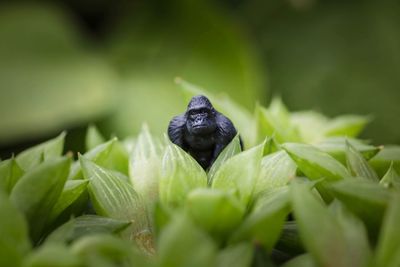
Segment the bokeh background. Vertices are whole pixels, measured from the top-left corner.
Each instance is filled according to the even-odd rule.
[[[68,129],[67,148],[76,151],[82,151],[87,123],[95,122],[105,136],[116,135],[122,138],[137,133],[145,120],[154,133],[164,133],[172,115],[182,112],[186,105],[174,80],[178,76],[218,94],[225,93],[252,112],[256,102],[267,105],[273,95],[279,95],[291,110],[313,109],[331,116],[346,113],[372,115],[374,119],[362,136],[374,140],[374,144],[400,143],[400,1],[390,0],[374,1],[338,0],[223,0],[217,1],[195,0],[115,0],[21,1],[15,0],[0,3],[0,156],[4,157],[57,134],[64,129]]]

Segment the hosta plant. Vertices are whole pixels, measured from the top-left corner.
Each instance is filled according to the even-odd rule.
[[[164,137],[150,134],[151,126],[145,125],[138,136],[124,140],[112,139],[107,141],[94,126],[89,127],[86,139],[87,150],[73,158],[71,153],[63,154],[65,132],[51,140],[26,150],[12,158],[0,161],[0,266],[46,267],[159,266],[177,267],[184,266],[213,266],[218,267],[273,266],[400,267],[400,232],[397,228],[400,220],[400,146],[378,146],[356,138],[368,121],[367,117],[347,115],[331,119],[313,111],[290,113],[280,99],[274,99],[269,107],[257,105],[253,116],[225,97],[213,96],[195,86],[180,80],[186,98],[200,93],[208,95],[217,108],[229,116],[237,126],[245,145],[245,150],[241,152],[239,135],[224,149],[209,171],[205,172],[191,156]]]

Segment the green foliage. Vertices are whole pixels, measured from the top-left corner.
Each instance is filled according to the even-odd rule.
[[[253,118],[248,126],[256,138],[264,141],[241,151],[239,134],[221,153],[208,173],[185,151],[168,141],[164,143],[145,126],[137,137],[124,141],[114,138],[108,141],[99,136],[95,128],[90,128],[87,137],[88,151],[76,161],[62,155],[64,135],[27,150],[13,158],[0,162],[0,256],[0,266],[44,266],[97,267],[135,266],[152,267],[206,266],[217,267],[233,266],[246,267],[259,264],[263,266],[319,266],[394,267],[399,265],[400,239],[396,229],[399,219],[399,177],[396,163],[397,149],[375,147],[355,137],[338,136],[332,137],[332,133],[356,133],[360,120],[346,117],[331,120],[311,112],[305,125],[319,124],[318,133],[313,134],[299,123],[299,117],[289,112],[280,100],[275,100],[268,109],[258,106]],[[389,162],[384,175],[379,173]]]

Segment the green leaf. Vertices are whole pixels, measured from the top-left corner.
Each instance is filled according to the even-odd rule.
[[[285,188],[266,196],[259,200],[255,208],[248,216],[233,235],[232,234],[231,242],[235,242],[250,239],[258,244],[262,244],[266,250],[271,251],[279,237],[285,220],[290,211],[288,190]]]
[[[81,259],[83,263],[83,266],[93,267],[130,266],[141,266],[145,267],[150,266],[148,262],[149,260],[139,253],[138,249],[127,242],[111,235],[103,234],[96,234],[83,237],[74,242],[71,247],[71,251]]]
[[[82,237],[88,235],[96,234],[101,233],[118,233],[127,228],[132,222],[114,219],[95,215],[85,215],[72,219],[55,230],[46,238],[46,242],[55,243],[69,243]]]
[[[42,246],[27,257],[24,261],[23,267],[81,267],[82,263],[80,259],[69,250],[66,246],[58,244],[51,244],[53,245]]]
[[[85,192],[88,182],[89,181],[81,180],[67,180],[62,192],[60,196],[53,207],[49,213],[48,218],[48,224],[51,224],[66,208],[70,206]]]
[[[11,159],[0,162],[0,189],[2,189],[9,195],[11,191],[17,182],[24,173],[24,172],[19,166],[14,157]]]
[[[391,146],[386,146],[374,157],[369,161],[370,164],[374,169],[377,173],[379,177],[382,177],[386,172],[389,168],[393,161],[393,166],[397,173],[400,173],[400,146],[390,145]]]
[[[230,158],[236,155],[241,152],[240,139],[239,135],[238,134],[224,149],[218,156],[214,163],[212,165],[208,173],[208,178],[209,184],[212,184],[213,179],[218,169]]]
[[[65,157],[56,159],[49,160],[39,165],[21,177],[13,189],[10,197],[12,201],[16,206],[25,216],[29,224],[30,235],[34,241],[38,241],[44,229],[45,223],[49,216],[49,212],[55,204],[61,193],[68,176],[71,160]]]
[[[327,125],[324,131],[324,136],[339,136],[354,137],[358,136],[365,127],[370,121],[370,118],[365,116],[351,115],[342,115],[331,120]]]
[[[118,171],[128,176],[128,157],[127,153],[121,143],[115,138],[113,139],[103,144],[97,146],[84,154],[83,156],[88,159],[103,167],[114,170]],[[72,166],[70,175],[68,179],[81,179],[82,177],[81,167],[79,162],[75,162]]]
[[[147,125],[144,125],[141,132],[137,138],[135,145],[129,159],[130,164],[129,165],[130,180],[135,190],[146,202],[151,207],[158,198],[158,186],[161,173],[161,165],[162,161],[161,157],[162,153],[162,147],[159,140],[152,136],[149,131]]]
[[[328,154],[310,145],[302,144],[290,143],[286,143],[281,146],[289,155],[296,163],[298,168],[309,178],[313,180],[325,178],[330,181],[339,180],[343,179],[351,175],[343,165]]]
[[[376,250],[375,259],[375,266],[395,267],[400,265],[400,233],[398,230],[398,224],[400,220],[400,194],[395,194],[391,199],[389,206],[384,217],[383,225],[377,246]]]
[[[179,78],[175,80],[177,84],[180,85],[185,97],[185,101],[188,103],[193,96],[198,95],[204,95],[208,97],[212,103],[215,108],[230,119],[231,119],[238,131],[244,139],[246,146],[250,146],[255,143],[253,131],[253,122],[252,117],[249,111],[245,109],[232,100],[226,95],[218,95],[218,97],[203,89],[182,79]]]
[[[380,184],[387,188],[394,188],[398,190],[400,189],[400,177],[399,175],[394,168],[392,163],[389,168],[387,172],[380,181]]]
[[[256,120],[258,141],[264,140],[268,136],[274,136],[279,143],[288,142],[293,142],[300,141],[300,137],[298,132],[296,128],[291,124],[290,119],[289,113],[284,105],[280,99],[273,99],[269,108],[267,109],[259,105],[256,106]]]
[[[217,267],[246,267],[251,266],[252,261],[253,257],[253,246],[249,243],[241,243],[239,244],[230,246],[226,248],[221,251],[220,252],[217,257]]]
[[[322,114],[314,111],[302,111],[300,112],[296,112],[292,113],[290,118],[291,120],[291,124],[298,129],[299,134],[302,140],[307,143],[311,143],[319,141],[324,139],[323,130],[326,125],[329,119]]]
[[[198,163],[188,154],[179,147],[171,143],[167,148],[164,156],[162,165],[163,167],[162,174],[159,185],[160,200],[162,204],[173,207],[177,206],[181,206],[184,204],[187,194],[192,190],[196,188],[202,188],[207,187],[207,175]]]
[[[346,150],[347,164],[349,169],[350,169],[354,176],[362,177],[372,181],[378,182],[379,180],[378,176],[372,168],[360,153],[347,141],[346,142]]]
[[[218,170],[215,174],[213,179],[212,188],[219,189],[230,192],[231,191],[237,191],[240,201],[247,206],[252,199],[260,169],[260,163],[264,147],[264,143],[255,147],[240,153],[227,160]]]
[[[187,212],[194,222],[203,229],[212,234],[212,236],[223,239],[228,236],[228,234],[238,226],[242,220],[245,210],[245,206],[231,193],[213,189],[196,189],[189,194],[187,198],[186,207]]]
[[[297,166],[285,151],[279,151],[268,155],[262,158],[261,163],[261,168],[259,177],[256,185],[254,194],[258,194],[264,191],[270,190],[279,187],[285,186],[289,181],[295,177]]]
[[[0,191],[0,262],[0,266],[13,266],[17,267],[20,266],[22,259],[29,251],[31,246],[29,241],[27,224],[22,215],[15,208],[7,197],[4,192]]]
[[[158,244],[158,254],[160,262],[159,266],[166,267],[180,267],[189,266],[194,267],[215,266],[216,254],[217,250],[215,245],[209,237],[195,226],[188,218],[189,217],[179,214],[177,214],[161,233]]]
[[[369,145],[362,141],[357,139],[350,139],[343,137],[331,137],[315,144],[317,148],[329,154],[337,160],[341,162],[342,164],[346,165],[346,140],[367,160],[368,160],[375,156],[381,149],[381,147],[377,147]]]
[[[128,238],[137,241],[140,245],[147,246],[147,245],[151,246],[151,232],[145,206],[142,199],[140,197],[129,183],[120,179],[107,170],[81,156],[80,161],[85,179],[89,180],[88,190],[95,210],[97,214],[116,219],[125,220],[132,222],[132,228]]]
[[[101,144],[106,142],[105,138],[102,136],[98,129],[95,125],[92,124],[88,127],[85,139],[85,143],[86,151],[88,151],[92,149]]]
[[[66,133],[62,132],[60,135],[55,138],[38,145],[32,147],[20,153],[16,158],[18,164],[24,171],[28,171],[32,169],[38,165],[42,162],[54,158],[56,158],[62,155]]]
[[[314,261],[310,254],[303,254],[301,255],[296,257],[283,264],[282,267],[317,267],[317,266]]]
[[[362,223],[348,213],[343,213],[332,214],[324,204],[313,196],[306,185],[298,184],[293,184],[291,188],[292,203],[301,238],[305,246],[316,262],[318,266],[365,266],[368,261],[369,254],[368,243]]]
[[[283,227],[283,229],[280,237],[275,247],[277,249],[285,252],[292,256],[295,256],[305,252],[305,250],[298,233],[298,227],[296,221],[286,221]]]
[[[331,189],[334,196],[346,205],[346,207],[364,221],[366,225],[371,238],[374,240],[377,236],[378,231],[391,194],[384,188],[383,188],[378,184],[367,180],[359,179],[348,179],[331,185]]]

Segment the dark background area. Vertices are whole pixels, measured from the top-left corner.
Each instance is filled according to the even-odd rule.
[[[185,107],[179,91],[173,80],[178,76],[218,94],[223,92],[252,112],[257,101],[267,106],[273,95],[280,95],[290,110],[314,109],[331,116],[347,113],[372,115],[373,120],[363,134],[364,138],[373,139],[375,144],[400,143],[399,107],[400,91],[400,1],[359,1],[301,0],[201,1],[189,0],[113,1],[76,0],[72,1],[4,1],[0,5],[0,154],[2,158],[55,135],[64,129],[68,129],[67,150],[82,151],[85,131],[88,123],[95,122],[106,136],[116,135],[122,138],[137,133],[145,120],[153,132],[162,134],[171,116],[182,111]]]

